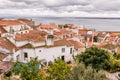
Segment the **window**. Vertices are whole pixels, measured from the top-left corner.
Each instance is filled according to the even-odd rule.
[[[28,54],[26,53],[24,53],[24,59],[25,61],[28,57]]]
[[[73,50],[72,52],[72,48],[70,48],[70,54],[72,54]]]
[[[65,51],[65,48],[62,48],[62,53],[66,52]]]

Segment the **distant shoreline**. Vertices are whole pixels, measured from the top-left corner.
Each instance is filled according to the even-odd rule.
[[[16,18],[14,19],[21,18],[33,18],[31,19],[36,18],[60,18],[58,19],[63,18],[68,18],[81,19],[120,19],[120,17],[116,18],[118,17],[54,17],[50,16],[46,17],[37,16],[39,17],[35,16],[30,16],[32,17],[28,16],[13,16],[9,17],[0,17],[1,18],[9,18],[7,19],[12,18]]]
[[[31,20],[35,21],[36,24],[44,23],[49,24],[49,23],[62,24],[73,24],[77,26],[81,26],[82,25],[86,27],[84,28],[92,29],[96,29],[97,31],[112,32],[120,32],[120,17],[116,18],[117,17],[39,17],[41,16],[36,17],[30,16],[32,17],[26,17],[22,16],[24,17],[14,16],[15,17],[10,16],[12,17],[3,17],[6,19],[13,19],[22,18],[33,19]]]

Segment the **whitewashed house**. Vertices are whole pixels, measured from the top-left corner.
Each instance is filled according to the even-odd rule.
[[[1,37],[7,37],[12,36],[18,33],[22,33],[20,34],[26,33],[29,31],[27,30],[32,30],[32,26],[31,28],[30,26],[26,24],[21,21],[17,20],[6,20],[2,19],[4,20],[0,20],[0,24],[1,30],[0,31]]]
[[[53,40],[49,39],[47,39],[46,44],[43,46],[35,46],[30,43],[27,44],[21,47],[20,50],[16,51],[13,56],[14,61],[26,62],[28,60],[29,62],[30,58],[33,58],[38,57],[39,60],[45,60],[47,63],[51,61],[51,62],[55,61],[53,60],[59,57],[67,62],[68,60],[69,62],[72,58],[72,56],[74,48],[73,43],[72,45],[69,41],[65,40],[60,40],[53,42]]]
[[[49,26],[48,28],[47,25],[41,27],[40,28],[41,30],[30,30],[32,29],[27,26],[27,29],[25,28],[26,26],[21,25],[17,25],[20,23],[16,21],[8,21],[9,25],[13,24],[17,26],[4,26],[1,21],[1,23],[3,27],[8,33],[5,34],[7,35],[2,35],[6,38],[0,38],[0,52],[4,53],[10,56],[11,60],[15,61],[26,62],[30,60],[30,58],[33,58],[38,57],[38,59],[42,61],[43,60],[48,64],[49,62],[53,62],[54,60],[55,59],[59,57],[63,60],[67,62],[70,61],[73,57],[73,55],[77,55],[84,47],[85,46],[76,41],[73,42],[68,40],[71,40],[73,38],[74,34],[74,32],[69,29],[65,29],[53,30],[55,27],[55,29],[58,27],[54,26]],[[45,33],[45,29],[47,28],[47,30]],[[55,38],[55,35],[57,39],[53,39]],[[44,31],[41,31],[42,29]],[[50,30],[52,29],[53,31]],[[43,29],[41,28],[43,27]],[[5,58],[4,60],[6,60]]]

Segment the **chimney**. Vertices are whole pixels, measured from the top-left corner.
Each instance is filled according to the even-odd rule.
[[[52,34],[48,34],[46,37],[46,44],[47,46],[51,46],[54,45],[54,39],[53,41],[54,36]]]

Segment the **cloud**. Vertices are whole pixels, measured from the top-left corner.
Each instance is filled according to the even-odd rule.
[[[120,5],[120,0],[101,0],[99,1],[95,1],[93,4],[97,11],[120,11],[120,7],[119,9]]]
[[[120,14],[120,0],[0,0],[0,14],[3,15],[10,15],[14,16],[12,15],[23,16],[80,16],[78,17],[83,16],[81,17],[86,16],[119,16]]]

